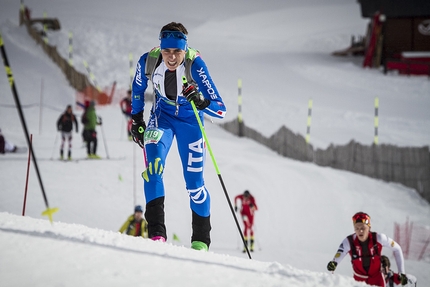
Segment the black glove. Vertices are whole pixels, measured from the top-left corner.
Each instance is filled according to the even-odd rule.
[[[234,208],[234,209],[236,213],[238,209],[236,205]]]
[[[387,272],[386,271],[386,276],[388,279],[394,276],[394,274],[391,270]]]
[[[400,274],[399,277],[401,285],[403,286],[407,284],[408,284],[408,279],[406,275],[404,274]]]
[[[131,132],[133,140],[136,143],[142,148],[144,148],[144,132],[146,129],[146,125],[143,119],[143,111],[139,113],[132,115],[132,121]]]
[[[183,92],[182,90],[183,95],[189,102],[193,101],[198,110],[202,110],[206,108],[210,103],[210,101],[209,100],[204,98],[202,94],[198,92],[196,88],[192,85],[187,85],[189,86],[184,87]]]
[[[330,261],[327,266],[327,270],[330,271],[335,271],[335,270],[337,266],[337,262],[333,261]]]

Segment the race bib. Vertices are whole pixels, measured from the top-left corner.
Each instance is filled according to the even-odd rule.
[[[163,130],[157,129],[153,128],[155,129],[149,129],[145,130],[144,137],[144,144],[157,144],[160,140],[164,132]]]

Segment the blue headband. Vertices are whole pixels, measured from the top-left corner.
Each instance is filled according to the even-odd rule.
[[[180,49],[186,51],[187,49],[187,36],[181,32],[177,31],[162,31],[160,34],[159,39],[161,40],[160,47],[162,49],[167,49],[171,48],[176,49]]]

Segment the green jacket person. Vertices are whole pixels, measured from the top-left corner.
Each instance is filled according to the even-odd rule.
[[[143,211],[141,206],[137,205],[135,208],[135,213],[129,216],[127,220],[121,227],[119,230],[120,234],[121,233],[127,232],[125,233],[132,236],[140,236],[146,238],[148,237],[147,227],[147,223],[145,219],[143,217]]]

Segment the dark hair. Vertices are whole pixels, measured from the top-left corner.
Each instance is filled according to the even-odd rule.
[[[381,255],[381,263],[384,268],[386,267],[390,268],[390,261],[388,257],[384,255]]]
[[[135,206],[135,207],[134,211],[137,212],[143,212],[142,206],[139,205]]]
[[[166,24],[166,25],[162,27],[160,32],[167,31],[179,31],[185,34],[186,35],[188,35],[188,32],[186,28],[180,23],[174,22],[170,22],[172,23]]]

